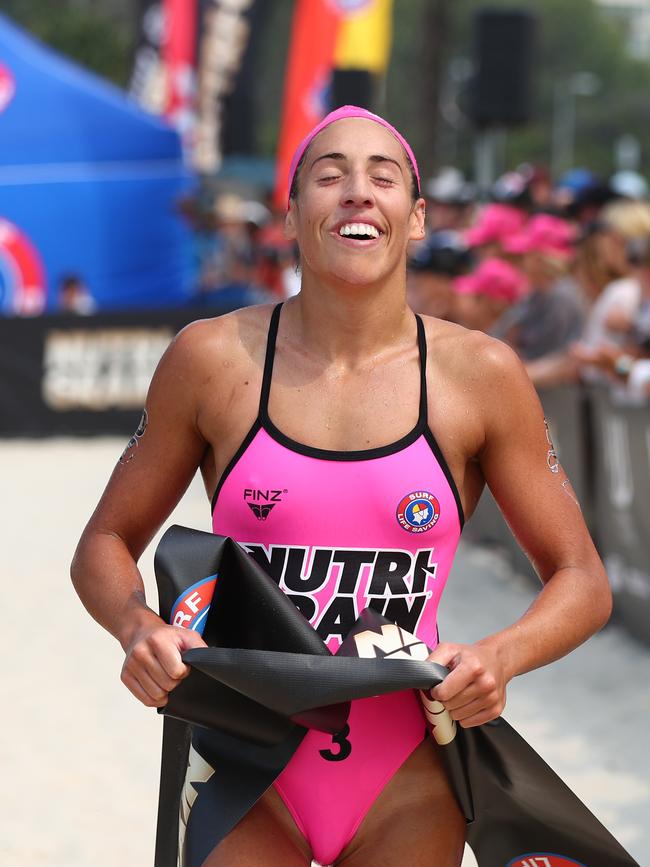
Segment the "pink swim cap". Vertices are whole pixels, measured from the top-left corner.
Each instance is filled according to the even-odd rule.
[[[417,162],[410,146],[403,136],[387,121],[381,117],[363,108],[357,106],[347,105],[339,108],[326,115],[305,137],[298,146],[291,161],[289,172],[289,183],[288,188],[290,193],[297,167],[305,152],[315,137],[324,129],[331,124],[342,119],[357,118],[370,120],[386,128],[398,141],[404,149],[417,179],[417,192],[420,193],[420,177]]]

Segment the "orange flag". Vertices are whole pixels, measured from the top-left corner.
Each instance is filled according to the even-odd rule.
[[[297,0],[295,8],[286,76],[281,130],[277,155],[275,200],[280,207],[286,202],[288,169],[295,149],[304,136],[318,123],[331,108],[328,102],[328,92],[334,68],[347,69],[364,69],[374,73],[384,73],[390,52],[391,32],[392,0]]]

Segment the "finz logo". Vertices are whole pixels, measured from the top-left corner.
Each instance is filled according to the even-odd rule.
[[[288,492],[287,489],[244,489],[243,497],[245,502],[259,521],[266,521],[271,512],[278,503],[282,502],[282,497]]]
[[[551,853],[530,853],[515,858],[508,863],[505,867],[586,867],[583,863],[579,862],[567,857]]]
[[[4,65],[0,63],[0,112],[4,110],[10,103],[15,93],[15,80],[10,70]]]
[[[192,630],[202,634],[210,607],[217,579],[217,574],[207,577],[197,582],[182,592],[173,605],[170,620],[172,625]]]
[[[440,505],[436,497],[425,491],[417,491],[409,494],[402,499],[397,507],[396,516],[399,523],[406,531],[413,533],[424,533],[436,524],[440,516]]]

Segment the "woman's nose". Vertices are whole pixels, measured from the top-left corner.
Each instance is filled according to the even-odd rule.
[[[357,172],[351,172],[342,191],[342,203],[346,205],[368,205],[374,203],[374,195],[370,180],[366,173],[361,171]]]

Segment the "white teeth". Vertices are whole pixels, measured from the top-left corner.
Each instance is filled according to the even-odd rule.
[[[359,223],[353,223],[351,224],[346,224],[340,228],[339,233],[342,236],[357,235],[365,235],[374,238],[378,238],[380,233],[377,228],[369,224]]]

